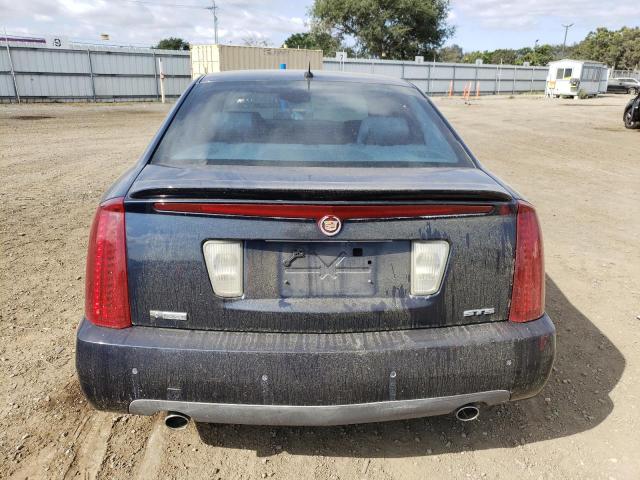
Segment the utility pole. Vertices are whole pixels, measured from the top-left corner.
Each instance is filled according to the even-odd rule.
[[[562,54],[564,57],[566,46],[567,36],[569,28],[570,28],[575,25],[572,23],[570,24],[562,24],[562,25],[565,29],[564,39],[563,43]]]
[[[218,8],[215,0],[211,0],[212,5],[210,7],[206,7],[204,8],[211,11],[213,15],[214,27],[214,43],[217,44],[219,43],[218,32],[218,23],[217,10]]]

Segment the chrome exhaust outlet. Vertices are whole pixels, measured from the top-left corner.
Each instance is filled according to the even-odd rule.
[[[479,409],[476,405],[472,404],[462,406],[455,411],[455,417],[460,421],[465,422],[477,420],[480,412]]]
[[[178,412],[173,412],[171,411],[167,413],[164,421],[167,428],[174,430],[181,430],[186,428],[190,421],[190,417]]]

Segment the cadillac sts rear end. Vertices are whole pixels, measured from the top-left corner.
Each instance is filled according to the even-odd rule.
[[[87,262],[85,316],[77,331],[76,367],[84,394],[97,409],[148,415],[167,411],[202,422],[277,425],[331,425],[393,420],[458,412],[463,419],[474,418],[477,408],[534,396],[545,385],[555,356],[555,328],[544,310],[544,264],[540,225],[533,206],[483,168],[431,102],[411,84],[384,77],[288,71],[215,74],[200,78],[184,93],[137,164],[106,193],[92,224]]]

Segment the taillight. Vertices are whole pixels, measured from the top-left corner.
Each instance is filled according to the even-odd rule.
[[[517,216],[516,249],[512,295],[509,320],[513,322],[526,322],[538,319],[544,314],[545,294],[545,280],[543,246],[540,226],[534,207],[525,202],[519,200]]]
[[[126,252],[125,219],[124,198],[115,198],[102,203],[95,214],[90,236],[87,259],[85,293],[85,317],[95,325],[113,328],[123,328],[131,326],[127,277]]]

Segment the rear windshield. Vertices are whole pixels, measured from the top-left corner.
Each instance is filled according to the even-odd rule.
[[[152,163],[174,166],[236,164],[241,165],[382,167],[397,166],[474,166],[460,145],[426,99],[412,87],[346,82],[304,81],[211,82],[198,84],[190,93],[176,115],[153,156]]]

